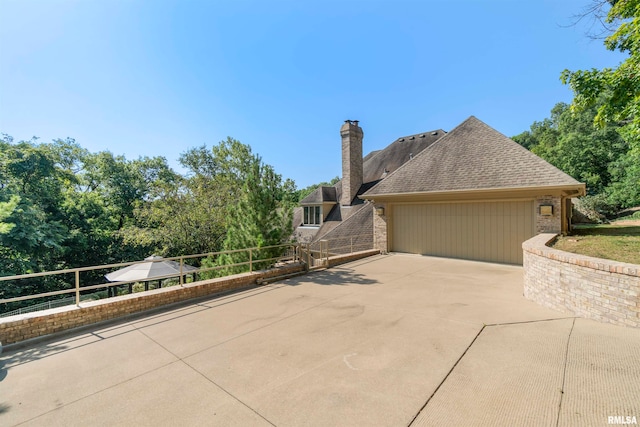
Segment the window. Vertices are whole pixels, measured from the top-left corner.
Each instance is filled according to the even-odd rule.
[[[303,224],[306,225],[317,225],[317,226],[321,225],[322,213],[322,206],[305,206],[304,211]]]

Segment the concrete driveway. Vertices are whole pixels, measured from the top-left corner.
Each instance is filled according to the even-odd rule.
[[[1,355],[0,377],[0,425],[193,425],[284,426],[529,425],[542,426],[607,425],[610,417],[640,417],[640,330],[596,323],[546,309],[522,298],[522,267],[398,254],[369,258],[338,267],[72,335]]]

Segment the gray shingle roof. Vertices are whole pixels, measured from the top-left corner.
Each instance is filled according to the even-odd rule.
[[[333,224],[327,223],[328,227],[323,226],[316,236],[314,237],[313,241],[324,240],[331,240],[330,248],[333,253],[341,253],[348,252],[351,242],[355,246],[354,250],[361,250],[365,248],[371,248],[373,240],[373,208],[371,203],[368,202],[364,204],[342,209],[348,209],[355,210],[348,217],[339,222],[334,222]],[[336,246],[343,246],[342,250],[336,248]]]
[[[573,186],[581,184],[574,179],[476,118],[472,116],[405,164],[364,194],[365,197],[386,194],[421,192],[439,192],[444,191],[556,186]]]
[[[310,194],[302,200],[300,202],[301,205],[318,204],[329,202],[337,202],[336,187],[321,186],[316,189]]]
[[[440,129],[399,138],[384,149],[371,153],[364,158],[363,169],[363,182],[366,183],[379,180],[383,178],[400,167],[402,165],[409,160],[411,155],[415,156],[429,146],[446,134],[443,130]]]

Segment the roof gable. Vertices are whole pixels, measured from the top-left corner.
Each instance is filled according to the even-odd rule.
[[[581,185],[576,180],[476,118],[472,116],[427,148],[363,195],[368,196],[387,194],[511,188],[529,187],[572,186]]]

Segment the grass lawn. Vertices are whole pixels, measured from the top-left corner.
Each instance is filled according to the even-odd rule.
[[[569,252],[635,264],[640,264],[640,225],[616,225],[616,223],[604,225],[579,225],[574,228],[573,235],[564,237],[559,237],[553,247],[557,249]]]

